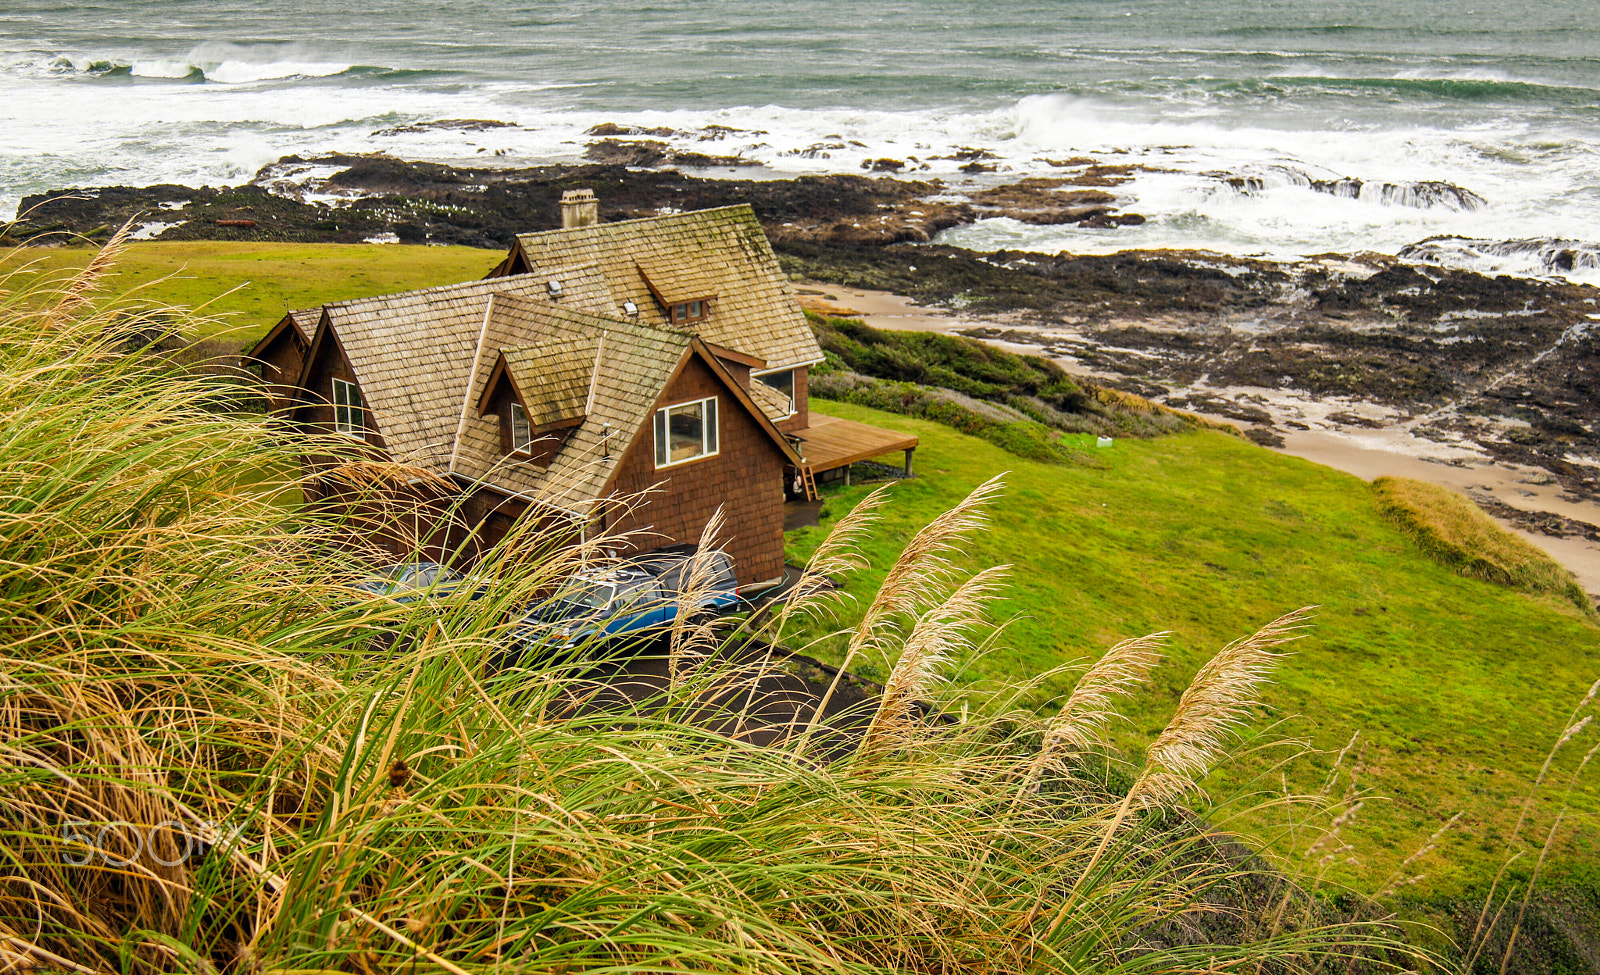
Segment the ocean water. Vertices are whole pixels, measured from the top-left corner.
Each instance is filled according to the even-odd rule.
[[[947,233],[945,240],[968,247],[1103,252],[1131,247],[1188,247],[1273,256],[1378,250],[1504,271],[1600,280],[1600,32],[1594,0],[1244,0],[989,0],[817,0],[813,2],[653,0],[556,4],[474,0],[372,0],[355,8],[327,0],[0,0],[0,214],[10,214],[24,195],[75,186],[240,183],[280,156],[337,150],[521,165],[580,160],[589,127],[605,121],[681,131],[667,141],[762,161],[770,174],[859,172],[864,159],[908,160],[908,172],[962,186],[1061,172],[1050,163],[1081,155],[1140,168],[1118,192],[1148,223],[1111,230],[1034,227],[999,218]],[[410,124],[453,117],[516,123],[489,131],[392,131]],[[997,173],[968,175],[951,156],[963,148],[987,149]],[[713,142],[698,139],[711,124],[739,130]],[[1439,234],[1468,240],[1405,250]]]

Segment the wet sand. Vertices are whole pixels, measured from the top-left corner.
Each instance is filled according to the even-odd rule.
[[[1283,448],[1270,448],[1369,480],[1381,476],[1407,477],[1440,485],[1475,498],[1491,499],[1524,511],[1552,513],[1591,524],[1600,524],[1600,503],[1564,501],[1559,485],[1537,483],[1548,478],[1536,469],[1495,463],[1472,444],[1442,443],[1413,436],[1407,431],[1417,420],[1377,405],[1269,389],[1202,387],[1192,391],[1250,397],[1274,416],[1284,440]],[[826,313],[859,317],[877,328],[955,333],[970,328],[987,326],[1012,327],[1012,321],[920,306],[903,296],[856,288],[802,282],[795,285],[803,306]],[[1502,526],[1540,547],[1573,572],[1587,592],[1600,594],[1600,544],[1576,537],[1558,538],[1524,530],[1499,517]],[[1065,357],[1052,357],[1070,372],[1091,379],[1105,378]],[[1360,415],[1375,427],[1352,426],[1330,418],[1335,413]],[[1047,354],[1039,346],[993,342],[1006,350],[1036,355]],[[1302,431],[1284,421],[1308,427]]]

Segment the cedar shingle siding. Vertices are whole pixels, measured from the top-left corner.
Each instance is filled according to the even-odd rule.
[[[654,465],[654,435],[649,422],[619,465],[614,492],[627,497],[659,485],[659,490],[648,495],[643,506],[607,524],[618,530],[648,529],[670,541],[694,541],[720,504],[725,514],[724,547],[739,565],[740,580],[746,583],[774,578],[783,572],[783,454],[775,449],[753,415],[731,403],[725,386],[702,359],[693,359],[654,404],[656,408],[718,395],[719,399],[719,454],[657,470]]]

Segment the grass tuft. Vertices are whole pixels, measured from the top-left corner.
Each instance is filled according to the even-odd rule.
[[[1425,554],[1464,576],[1528,592],[1553,594],[1563,597],[1587,614],[1595,615],[1595,606],[1571,573],[1536,546],[1504,529],[1469,499],[1445,488],[1413,479],[1380,476],[1371,485],[1380,512],[1417,543]]]

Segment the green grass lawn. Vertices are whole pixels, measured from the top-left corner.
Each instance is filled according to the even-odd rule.
[[[1528,788],[1573,707],[1600,673],[1600,631],[1558,596],[1531,596],[1459,576],[1428,559],[1378,513],[1369,486],[1359,479],[1210,431],[1145,441],[1123,439],[1101,452],[1104,470],[1035,464],[939,425],[836,402],[816,403],[826,413],[918,434],[918,479],[897,484],[870,552],[875,570],[849,582],[851,593],[869,599],[886,566],[918,527],[997,471],[1011,470],[990,529],[974,540],[966,553],[971,566],[1014,564],[1011,592],[994,613],[1013,618],[994,650],[959,667],[957,685],[1025,679],[1072,659],[1092,660],[1118,639],[1160,630],[1175,631],[1170,660],[1156,671],[1153,690],[1131,705],[1122,740],[1135,748],[1161,730],[1187,681],[1205,658],[1229,641],[1294,608],[1317,603],[1316,625],[1282,667],[1265,698],[1288,729],[1335,753],[1359,730],[1354,779],[1369,800],[1343,831],[1354,850],[1334,875],[1371,890],[1455,812],[1464,814],[1438,850],[1407,869],[1429,875],[1414,891],[1443,896],[1485,880],[1498,864]],[[1592,777],[1575,791],[1556,873],[1600,856],[1594,821],[1600,800]],[[807,557],[830,524],[869,490],[858,485],[828,495],[823,525],[789,535],[791,556]],[[1243,761],[1215,776],[1213,794],[1225,797],[1265,771],[1265,759]],[[1315,788],[1332,757],[1302,760],[1291,773],[1290,786]],[[1539,801],[1536,829],[1540,840],[1560,797],[1558,788]],[[1047,705],[1070,689],[1072,677],[1049,680],[1035,699]]]
[[[290,309],[484,278],[503,257],[502,252],[476,248],[441,246],[368,245],[135,241],[129,244],[107,289],[114,293],[132,292],[157,303],[199,308],[213,318],[200,337],[237,338],[240,347],[249,346]],[[44,274],[80,269],[96,252],[84,246],[44,249],[23,248],[9,252],[5,270],[31,264]]]

